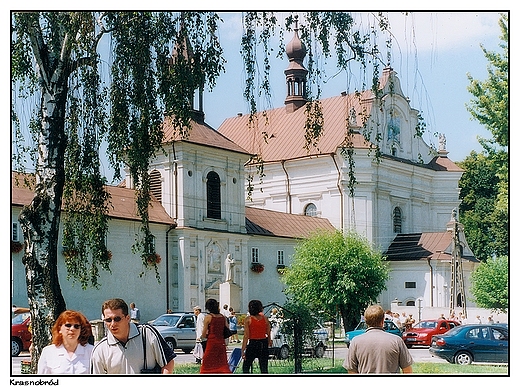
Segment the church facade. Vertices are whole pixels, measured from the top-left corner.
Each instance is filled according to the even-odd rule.
[[[385,69],[380,80],[381,98],[376,98],[371,91],[340,95],[320,101],[323,114],[323,132],[317,143],[309,147],[304,144],[305,108],[305,49],[297,34],[287,47],[290,66],[286,71],[288,93],[285,106],[265,112],[269,120],[252,120],[246,115],[228,118],[217,131],[205,124],[203,111],[195,113],[189,138],[178,138],[169,122],[165,121],[164,153],[151,160],[150,171],[153,196],[150,219],[158,253],[162,257],[158,265],[161,282],[156,281],[155,273],[143,267],[140,258],[132,253],[131,246],[139,226],[133,201],[133,183],[128,173],[122,186],[109,188],[113,203],[107,245],[113,256],[111,273],[101,272],[100,289],[84,289],[67,280],[63,260],[59,263],[61,285],[68,308],[81,310],[91,319],[99,318],[101,303],[107,298],[120,297],[140,307],[143,320],[150,320],[169,310],[188,311],[211,297],[229,304],[238,312],[246,313],[249,299],[258,298],[265,304],[285,302],[280,269],[290,264],[297,240],[316,230],[355,230],[388,256],[392,276],[379,300],[386,309],[396,300],[412,307],[419,298],[425,307],[449,307],[451,234],[446,227],[459,203],[458,183],[463,171],[448,158],[444,138],[436,151],[426,144],[418,131],[419,115],[402,92],[397,75],[390,67]],[[20,252],[12,252],[12,302],[17,305],[26,305],[25,275]],[[12,185],[13,234],[21,207],[31,199],[30,189]],[[470,273],[478,263],[465,245],[462,257],[466,285]],[[262,155],[263,177],[255,173],[259,165],[252,162],[252,155]]]
[[[247,165],[254,187],[262,187],[253,191],[251,206],[289,213],[326,218],[340,231],[354,230],[364,236],[387,256],[392,270],[386,291],[381,294],[379,302],[388,307],[396,298],[406,305],[414,305],[419,298],[429,307],[449,307],[451,282],[450,257],[453,239],[447,228],[460,201],[458,183],[464,171],[448,158],[445,135],[439,134],[438,150],[427,144],[422,137],[420,115],[403,93],[398,76],[390,66],[384,69],[378,85],[378,97],[372,90],[349,94],[345,93],[319,101],[323,118],[322,134],[315,144],[305,144],[306,96],[300,91],[305,89],[305,71],[303,61],[306,50],[297,33],[287,47],[289,66],[285,72],[288,92],[284,107],[269,110],[251,124],[248,116],[239,116],[226,119],[218,130],[250,153],[261,155],[263,176],[252,173],[259,165]],[[464,245],[463,262],[464,282],[469,285],[469,274],[478,264],[468,246]],[[407,244],[403,250],[395,249],[395,241],[404,236],[418,236],[423,234],[436,236],[432,238],[405,238]],[[252,141],[250,137],[268,139],[264,141]],[[415,250],[416,254],[411,259],[410,250]]]

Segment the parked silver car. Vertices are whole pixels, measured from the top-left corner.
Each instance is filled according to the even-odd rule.
[[[194,349],[196,338],[196,317],[193,313],[187,312],[176,312],[169,314],[164,314],[149,322],[162,336],[172,349],[180,349],[185,353],[189,353]]]
[[[328,332],[320,323],[314,328],[312,337],[305,339],[304,348],[304,353],[313,357],[319,358],[323,357],[327,348]],[[269,349],[270,355],[280,359],[287,359],[293,349],[290,346],[290,341],[286,335],[281,332],[281,324],[274,323],[271,321],[272,324],[271,329],[272,345]]]

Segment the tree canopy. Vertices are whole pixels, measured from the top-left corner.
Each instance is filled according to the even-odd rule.
[[[508,85],[509,75],[509,63],[508,59],[509,49],[509,33],[508,16],[502,13],[499,23],[501,31],[500,39],[503,41],[499,48],[503,49],[501,53],[488,50],[481,45],[485,58],[489,61],[488,69],[488,78],[483,81],[475,79],[468,73],[470,84],[467,89],[474,97],[467,105],[468,110],[474,118],[487,128],[491,132],[493,139],[486,141],[506,148],[509,144],[509,89]]]
[[[307,239],[301,241],[296,247],[293,261],[283,276],[282,281],[287,285],[286,293],[295,300],[309,306],[314,310],[323,311],[330,316],[335,316],[338,309],[342,317],[346,329],[353,329],[359,321],[359,317],[368,304],[377,301],[377,297],[386,287],[386,283],[389,274],[388,269],[380,252],[375,251],[367,240],[353,232],[349,232],[345,235],[340,231],[334,232],[319,232]]]
[[[509,270],[508,257],[501,256],[495,259],[489,259],[485,262],[479,265],[475,271],[470,274],[471,285],[470,290],[478,307],[486,308],[505,313],[508,311],[509,299]]]
[[[459,182],[461,203],[460,208],[460,220],[464,227],[468,242],[476,257],[481,260],[508,254],[509,248],[509,210],[508,205],[509,155],[508,151],[509,141],[509,91],[508,82],[509,74],[508,51],[508,15],[502,15],[499,22],[502,33],[500,37],[503,43],[499,46],[504,50],[499,54],[482,48],[485,56],[489,60],[488,71],[488,78],[482,82],[468,75],[470,82],[468,89],[474,98],[470,102],[467,107],[472,116],[488,129],[492,135],[491,139],[478,139],[485,150],[481,153],[473,152],[458,164],[466,171]]]
[[[501,189],[500,169],[503,164],[494,157],[473,151],[458,165],[465,170],[459,182],[461,202],[460,207],[460,220],[464,227],[465,236],[472,251],[478,259],[483,261],[493,256],[508,255],[509,247],[509,217],[507,205],[508,198],[500,199]]]

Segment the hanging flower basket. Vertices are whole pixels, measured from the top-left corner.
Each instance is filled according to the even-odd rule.
[[[62,253],[65,258],[65,259],[69,259],[74,258],[78,256],[78,250],[71,248],[65,248]]]
[[[264,270],[264,265],[260,263],[252,263],[251,268],[252,271],[258,273],[262,273]]]
[[[17,241],[11,241],[11,252],[14,253],[19,253],[23,248],[23,244]]]
[[[286,269],[286,266],[281,264],[276,266],[277,273],[281,275],[285,273]]]
[[[153,266],[160,263],[161,262],[161,258],[159,254],[157,253],[151,253],[145,257],[145,263],[150,266]]]

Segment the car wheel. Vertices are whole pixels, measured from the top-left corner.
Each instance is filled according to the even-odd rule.
[[[288,358],[290,353],[289,348],[287,345],[282,345],[282,346],[279,351],[279,358],[283,360],[287,359]]]
[[[473,360],[471,354],[467,352],[463,351],[464,352],[460,352],[455,355],[455,363],[461,365],[467,365],[471,364]]]
[[[325,348],[323,344],[321,343],[320,343],[315,347],[314,352],[314,354],[316,358],[321,358],[324,356],[325,352]]]
[[[173,350],[175,350],[176,346],[176,343],[174,339],[172,338],[166,338],[165,340],[169,347]]]
[[[12,339],[12,357],[15,357],[19,355],[21,351],[22,347],[20,342],[16,339]]]
[[[410,344],[407,343],[405,344],[408,349],[411,349],[413,346]]]

